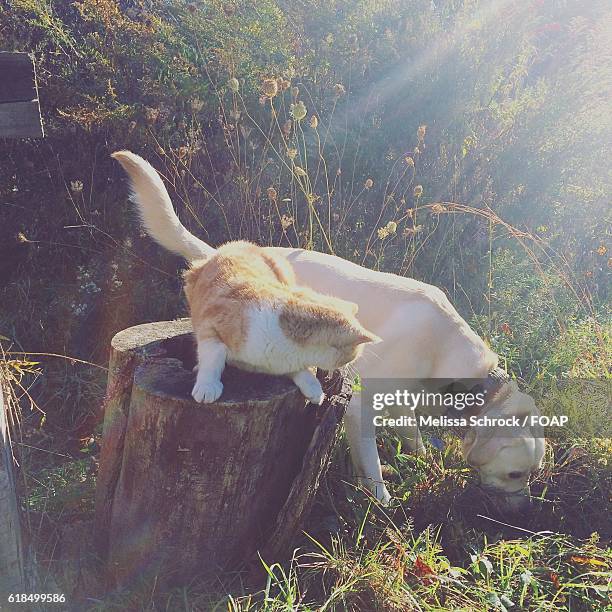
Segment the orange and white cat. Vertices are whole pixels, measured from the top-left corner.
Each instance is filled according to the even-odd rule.
[[[192,393],[197,402],[212,403],[222,395],[221,375],[226,363],[247,370],[291,377],[306,398],[316,404],[321,404],[324,396],[320,383],[309,368],[314,366],[327,370],[333,370],[358,359],[366,343],[376,342],[381,339],[366,330],[356,318],[357,307],[354,303],[321,294],[297,285],[292,266],[283,255],[269,253],[252,243],[237,241],[226,244],[206,257],[192,262],[191,267],[185,274],[185,289],[197,344],[198,364],[196,381]],[[111,155],[119,162],[130,177],[134,194],[141,194],[142,166],[139,158],[130,152],[122,151]]]

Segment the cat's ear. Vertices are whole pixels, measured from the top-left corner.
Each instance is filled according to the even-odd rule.
[[[358,327],[353,327],[349,333],[346,337],[346,344],[357,345],[369,343],[373,344],[377,344],[383,341],[380,337],[373,333],[360,326]]]

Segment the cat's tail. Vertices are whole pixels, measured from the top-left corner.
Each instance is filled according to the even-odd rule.
[[[168,250],[180,255],[189,261],[205,258],[215,253],[215,249],[192,234],[182,225],[174,210],[168,193],[160,176],[150,163],[141,157],[127,150],[114,152],[111,156],[118,161],[129,176],[131,185],[131,198],[137,205],[141,220],[149,235],[162,246]]]

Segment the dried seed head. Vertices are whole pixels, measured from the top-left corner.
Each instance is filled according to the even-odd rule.
[[[234,93],[238,93],[240,84],[239,83],[238,79],[236,77],[232,77],[228,80],[227,84],[229,89]]]
[[[159,117],[160,111],[158,108],[145,107],[144,111],[145,113],[145,119],[147,123],[151,124],[156,122]]]
[[[346,90],[344,86],[342,84],[338,83],[336,84],[335,84],[333,88],[334,94],[338,97],[342,96],[346,94]]]
[[[277,192],[275,188],[270,186],[267,190],[267,195],[270,202],[276,202],[277,198]]]
[[[314,115],[312,115],[310,119],[310,127],[314,129],[317,129],[318,125],[318,120],[316,116]]]
[[[293,100],[296,101],[299,95],[299,89],[297,86],[293,86],[292,88],[291,86],[291,95]]]
[[[421,197],[423,193],[423,189],[422,185],[418,185],[414,187],[414,192],[413,190],[414,197],[419,198]]]
[[[204,101],[199,99],[200,98],[194,98],[190,100],[190,106],[192,111],[195,112],[199,112],[203,109],[204,105]]]
[[[421,225],[417,225],[417,226],[410,228],[405,228],[402,233],[403,238],[414,236],[419,233],[423,230],[423,226]]]
[[[283,214],[280,221],[283,231],[287,230],[294,222],[294,221],[293,217]]]
[[[287,157],[292,160],[296,157],[298,152],[297,149],[293,148],[289,148],[288,150],[287,148]]]
[[[418,141],[422,143],[424,140],[426,133],[427,127],[426,125],[422,125],[418,127],[417,131],[417,135]]]
[[[414,159],[410,156],[406,156],[404,159],[405,162],[408,167],[414,167]]]
[[[296,176],[301,177],[305,177],[307,176],[307,172],[304,169],[297,165],[295,165],[293,169]]]
[[[268,78],[263,80],[262,86],[262,90],[264,94],[267,98],[274,98],[278,93],[278,84],[276,79]]]
[[[283,91],[287,90],[290,86],[290,81],[282,77],[278,77],[277,80],[277,84],[279,91]]]
[[[397,223],[393,221],[387,222],[386,229],[389,235],[395,234],[397,230]]]
[[[282,129],[283,135],[287,138],[288,138],[291,132],[292,125],[293,125],[291,120],[288,120],[283,123]]]
[[[365,181],[364,188],[368,190],[372,188],[373,186],[373,180],[370,178],[369,178]]]

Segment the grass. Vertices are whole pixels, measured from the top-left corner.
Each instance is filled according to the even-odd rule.
[[[609,605],[612,552],[610,548],[610,460],[612,445],[609,440],[551,442],[544,467],[533,482],[534,506],[527,515],[508,517],[476,486],[472,472],[464,466],[459,453],[459,440],[445,435],[442,451],[429,445],[426,458],[403,454],[394,435],[385,432],[378,440],[394,502],[384,509],[352,484],[345,443],[340,444],[292,558],[281,563],[260,564],[259,571],[223,576],[212,582],[197,582],[169,591],[160,588],[161,574],[120,592],[109,591],[100,580],[91,545],[91,531],[94,459],[86,455],[30,475],[31,488],[24,500],[44,569],[79,610],[229,610],[233,611],[406,610],[600,610]]]

